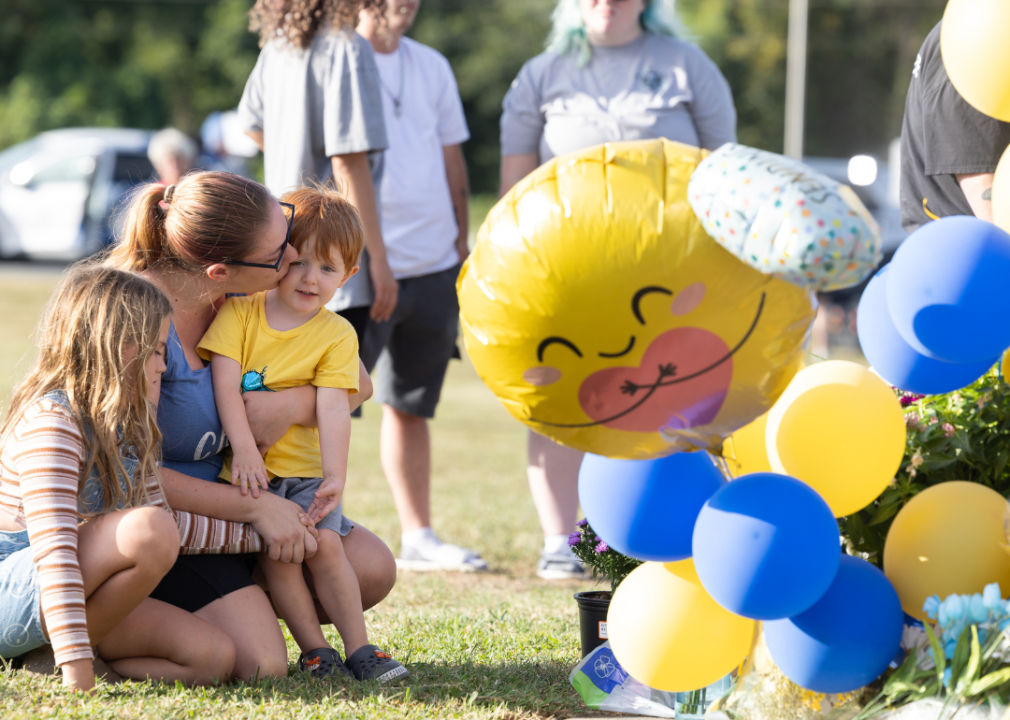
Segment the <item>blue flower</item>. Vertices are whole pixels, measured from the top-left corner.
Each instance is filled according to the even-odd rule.
[[[993,583],[986,586],[982,596],[986,607],[995,614],[999,615],[1004,613],[1004,605],[1002,600],[1000,588],[998,583]]]
[[[968,615],[972,623],[982,623],[988,620],[990,612],[983,599],[982,595],[978,593],[974,593],[968,602]]]
[[[924,603],[922,609],[932,621],[937,619],[937,614],[940,607],[940,599],[936,594],[927,598]]]
[[[965,603],[959,595],[953,594],[942,601],[938,615],[938,621],[941,626],[947,627],[955,620],[963,617],[966,609]]]
[[[952,673],[952,669],[949,665],[944,671],[943,682],[945,687],[949,687],[950,682]]]

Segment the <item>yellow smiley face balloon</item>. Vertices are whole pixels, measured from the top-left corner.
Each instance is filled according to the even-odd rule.
[[[688,180],[706,152],[664,140],[609,144],[552,160],[516,185],[491,211],[457,283],[466,348],[480,376],[512,415],[536,431],[566,445],[609,457],[643,459],[699,448],[718,448],[724,437],[768,411],[801,366],[802,350],[815,311],[811,293],[750,267],[706,234],[687,200]]]

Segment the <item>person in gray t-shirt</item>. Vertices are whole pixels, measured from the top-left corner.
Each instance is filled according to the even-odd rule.
[[[735,140],[736,114],[729,85],[717,67],[701,50],[674,37],[676,24],[672,0],[559,0],[547,51],[526,62],[504,99],[501,123],[501,196],[539,165],[556,156],[606,142],[662,138],[712,150]],[[529,442],[528,479],[546,541],[537,567],[540,578],[555,579],[583,576],[583,568],[565,543],[574,528],[578,506],[578,473],[583,454],[530,431]]]
[[[366,252],[361,255],[359,272],[337,293],[328,308],[348,317],[360,338],[369,317],[379,321],[388,319],[396,305],[398,285],[388,265],[380,227],[376,198],[382,170],[382,151],[388,147],[378,72],[370,44],[352,31],[361,5],[382,6],[385,0],[323,0],[318,15],[299,12],[291,1],[259,0],[251,13],[254,29],[259,29],[263,48],[245,88],[238,111],[244,131],[258,143],[265,154],[265,184],[276,197],[303,185],[335,178],[360,213],[365,229]]]

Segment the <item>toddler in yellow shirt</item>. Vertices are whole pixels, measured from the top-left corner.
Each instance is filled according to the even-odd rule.
[[[337,628],[344,643],[346,663],[326,641],[300,564],[279,562],[261,554],[257,557],[266,577],[273,600],[302,652],[298,667],[318,677],[340,675],[383,682],[410,674],[402,665],[368,641],[357,578],[343,550],[342,538],[354,526],[343,516],[341,498],[345,486],[350,433],[348,394],[358,392],[358,349],[356,335],[349,322],[324,307],[343,284],[357,272],[364,232],[357,210],[337,191],[321,187],[302,188],[281,198],[289,214],[289,242],[300,252],[275,290],[248,297],[228,298],[197,348],[202,357],[210,360],[216,405],[233,453],[220,476],[257,496],[259,487],[301,505],[319,530],[317,554],[305,561],[311,572],[318,599]],[[241,394],[252,391],[274,391],[307,384],[316,386],[318,430],[295,424],[263,457],[258,450],[247,419]]]

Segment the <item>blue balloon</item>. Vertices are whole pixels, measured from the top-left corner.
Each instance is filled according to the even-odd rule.
[[[579,473],[579,498],[584,512],[594,531],[618,552],[643,561],[676,561],[690,557],[693,525],[704,503],[725,483],[725,479],[707,452],[678,453],[654,460],[621,460],[586,454]]]
[[[918,352],[937,360],[960,363],[983,363],[999,355],[1010,345],[1010,295],[1007,291],[1007,279],[1010,275],[1010,235],[992,224],[970,216],[953,216],[934,221],[919,228],[902,243],[892,260],[886,293],[891,318],[900,335]]]
[[[837,523],[829,506],[811,487],[791,477],[770,473],[755,473],[743,476],[726,485],[705,504],[694,527],[693,540],[693,560],[701,583],[716,602],[737,615],[760,620],[771,620],[793,616],[812,606],[831,585],[837,570],[841,553]]]
[[[765,640],[774,662],[790,680],[804,688],[821,693],[840,693],[852,691],[869,684],[885,671],[899,649],[903,628],[903,613],[897,593],[883,573],[868,562],[851,556],[843,556],[835,580],[825,594],[815,605],[795,617],[769,622],[764,625]]]
[[[948,393],[966,386],[978,379],[998,361],[998,357],[980,363],[960,364],[936,360],[919,353],[906,342],[892,322],[887,303],[888,274],[890,266],[884,266],[871,280],[862,294],[858,309],[858,335],[861,348],[866,359],[885,381],[903,390],[928,395]]]

